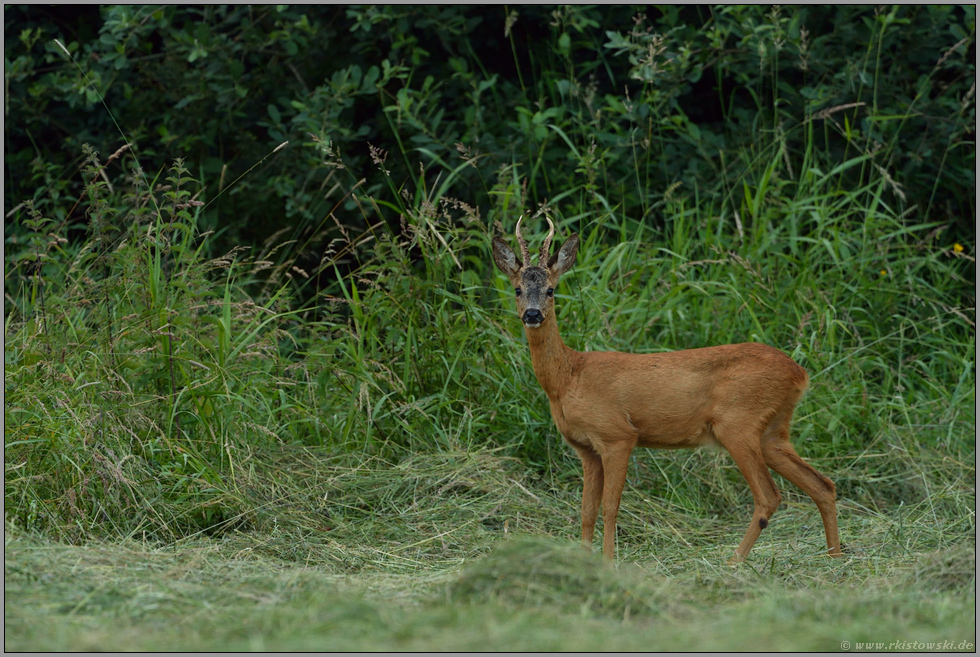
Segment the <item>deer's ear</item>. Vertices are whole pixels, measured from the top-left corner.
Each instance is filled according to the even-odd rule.
[[[494,262],[498,268],[510,278],[514,278],[521,269],[522,264],[512,249],[498,236],[492,237],[492,249]]]
[[[552,257],[548,263],[548,267],[551,272],[559,276],[563,274],[571,268],[574,263],[577,252],[579,241],[577,234],[573,234],[564,243],[557,253]]]

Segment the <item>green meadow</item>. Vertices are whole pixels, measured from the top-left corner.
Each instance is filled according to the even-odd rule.
[[[320,7],[107,7],[58,22],[38,8],[5,8],[4,465],[5,651],[832,651],[976,650],[975,25],[973,7]],[[544,210],[556,221],[556,243],[577,232],[579,257],[554,294],[562,338],[574,349],[658,352],[738,342],[762,342],[786,351],[812,378],[796,411],[791,439],[800,455],[836,483],[843,558],[827,557],[820,514],[806,494],[776,475],[784,500],[744,564],[728,565],[752,512],[752,494],[724,450],[634,451],[620,511],[615,564],[579,546],[582,466],[558,433],[535,375],[508,281],[493,266],[489,242],[495,231],[511,240],[518,215],[534,251],[545,231]]]

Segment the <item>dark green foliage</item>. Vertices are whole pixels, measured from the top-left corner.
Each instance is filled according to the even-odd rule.
[[[855,189],[884,171],[889,175],[888,202],[915,221],[953,224],[953,240],[970,241],[974,203],[975,23],[973,6],[916,7],[822,6],[779,8],[752,6],[636,8],[622,7],[472,7],[464,6],[184,7],[106,6],[54,18],[50,10],[36,7],[6,9],[7,213],[23,198],[37,197],[43,211],[59,221],[82,188],[74,172],[82,143],[108,154],[127,141],[136,146],[143,166],[158,171],[174,155],[186,158],[190,171],[207,183],[203,226],[221,228],[217,246],[261,240],[283,228],[312,240],[306,246],[320,251],[337,229],[321,231],[332,209],[342,224],[396,219],[357,204],[357,198],[376,197],[387,186],[371,176],[358,188],[379,148],[396,186],[438,188],[442,171],[457,170],[468,203],[490,219],[508,219],[516,208],[492,192],[499,177],[528,182],[528,207],[547,201],[600,214],[613,208],[654,227],[670,222],[661,205],[674,192],[723,198],[719,211],[744,209],[755,189],[771,181],[791,187],[810,172],[830,172],[837,163],[861,156],[868,158],[835,178],[839,189]],[[291,145],[232,187],[228,185],[286,140]],[[79,64],[73,66],[54,40],[59,38]]]

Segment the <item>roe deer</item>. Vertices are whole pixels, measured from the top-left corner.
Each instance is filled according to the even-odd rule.
[[[771,468],[810,495],[822,515],[829,555],[841,556],[837,523],[835,485],[804,461],[789,443],[789,429],[794,408],[809,383],[806,371],[781,351],[763,344],[745,343],[660,353],[578,352],[566,346],[560,337],[554,310],[554,292],[560,277],[572,267],[579,245],[577,234],[569,237],[554,256],[549,256],[555,225],[546,216],[550,230],[541,248],[537,266],[531,266],[527,243],[521,235],[519,219],[515,233],[521,252],[521,259],[498,235],[492,238],[493,260],[515,288],[518,313],[524,325],[535,375],[549,398],[551,413],[561,435],[576,450],[582,462],[584,479],[581,514],[583,544],[591,546],[601,498],[604,523],[603,555],[614,559],[616,523],[630,455],[634,447],[691,448],[712,444],[723,446],[731,455],[750,488],[754,499],[753,517],[732,561],[744,560],[782,499],[767,468]]]

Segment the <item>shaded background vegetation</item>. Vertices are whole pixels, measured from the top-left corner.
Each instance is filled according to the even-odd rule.
[[[80,172],[86,142],[105,158],[128,141],[145,170],[159,170],[175,157],[184,157],[192,174],[206,185],[201,226],[220,230],[215,246],[259,243],[283,229],[305,238],[306,256],[313,259],[340,230],[323,219],[337,208],[341,224],[396,219],[358,208],[354,197],[385,196],[387,183],[375,176],[370,147],[382,150],[396,188],[433,187],[465,159],[471,165],[455,172],[462,199],[490,219],[509,218],[499,192],[500,181],[528,180],[528,208],[580,189],[638,221],[664,225],[663,199],[670,189],[722,198],[734,210],[743,202],[742,182],[754,186],[759,169],[745,159],[779,155],[782,175],[791,179],[811,163],[814,142],[824,163],[869,154],[869,163],[850,173],[841,185],[856,189],[882,168],[890,175],[889,202],[916,222],[941,221],[960,242],[974,231],[975,42],[973,6],[816,6],[792,8],[746,7],[389,7],[169,6],[9,7],[5,9],[5,215],[27,198],[37,198],[43,212],[77,230],[85,226],[84,203],[67,216],[84,185]],[[6,239],[22,234],[22,212],[13,212]],[[61,39],[79,65],[70,63],[53,40]],[[260,160],[263,164],[233,186],[229,184]],[[291,145],[264,160],[276,146],[287,140]]]

